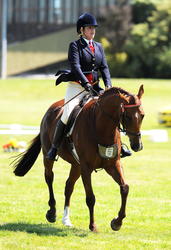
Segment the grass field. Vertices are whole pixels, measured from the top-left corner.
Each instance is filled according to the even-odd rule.
[[[143,136],[144,150],[137,153],[133,153],[133,156],[122,160],[126,179],[130,187],[130,192],[128,197],[127,212],[127,216],[124,220],[123,226],[120,231],[114,232],[110,227],[110,222],[117,214],[120,204],[120,200],[119,187],[103,170],[97,173],[93,173],[93,186],[96,197],[95,215],[99,233],[93,233],[88,230],[88,225],[89,221],[88,210],[85,203],[85,196],[81,178],[77,183],[72,197],[71,208],[71,218],[74,228],[65,228],[61,222],[63,213],[64,195],[63,195],[65,183],[68,176],[69,169],[69,165],[61,159],[55,165],[54,171],[55,175],[54,187],[57,203],[57,210],[58,218],[55,224],[48,223],[45,218],[45,214],[48,208],[48,192],[44,177],[42,159],[41,153],[31,171],[23,178],[17,177],[13,175],[11,167],[8,166],[12,159],[9,158],[15,154],[2,152],[2,146],[11,137],[8,135],[0,135],[0,250],[12,249],[57,249],[66,250],[70,249],[97,250],[128,249],[132,250],[147,249],[171,249],[171,208],[170,204],[171,186],[171,144],[171,128],[165,128],[158,124],[157,119],[157,112],[162,107],[170,105],[171,89],[171,80],[117,79],[113,79],[113,85],[121,87],[133,93],[137,93],[140,84],[144,84],[145,92],[143,99],[143,105],[146,115],[142,128],[143,130],[152,129],[166,129],[169,136],[169,141],[164,143],[158,143],[152,142],[148,136]],[[53,80],[8,79],[0,82],[0,109],[1,113],[0,124],[10,124],[17,123],[27,125],[39,125],[41,119],[44,113],[51,103],[61,98],[65,92],[65,84],[55,88]],[[34,137],[26,135],[24,136],[15,136],[19,140],[25,140],[28,142]],[[128,141],[124,137],[123,141]]]

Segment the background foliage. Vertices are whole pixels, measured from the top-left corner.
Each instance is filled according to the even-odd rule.
[[[111,75],[115,77],[134,77],[157,78],[171,78],[171,1],[167,0],[160,1],[148,0],[134,0],[130,7],[121,5],[114,9],[109,10],[102,20],[102,27],[103,33],[101,33],[101,40],[106,50],[107,57],[110,67]]]

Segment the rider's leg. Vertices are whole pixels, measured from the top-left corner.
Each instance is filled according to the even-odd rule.
[[[57,122],[57,127],[56,127],[52,143],[52,146],[49,151],[47,155],[47,158],[54,161],[60,147],[64,134],[67,122],[70,114],[76,105],[78,105],[80,101],[83,97],[85,94],[84,92],[82,93],[71,101],[69,103],[68,101],[85,89],[79,84],[75,83],[68,83],[68,87],[67,87],[65,99],[65,103],[68,102],[64,107],[64,110],[61,118],[62,119]]]
[[[50,160],[54,161],[61,144],[63,137],[66,125],[60,120],[57,123],[57,124],[54,135],[53,139],[52,146],[49,151],[47,155],[47,158]]]
[[[133,154],[131,152],[126,145],[121,143],[121,158],[128,157],[126,156],[130,156]]]

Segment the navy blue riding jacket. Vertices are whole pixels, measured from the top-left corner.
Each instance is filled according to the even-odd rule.
[[[110,78],[110,74],[108,66],[105,58],[104,51],[101,44],[97,42],[93,41],[93,44],[95,49],[95,53],[93,54],[90,49],[86,41],[82,38],[78,40],[70,43],[69,48],[68,55],[68,59],[70,63],[71,67],[71,73],[75,76],[75,80],[80,81],[81,85],[84,86],[88,81],[85,74],[89,74],[91,71],[93,75],[93,80],[94,82],[98,80],[99,76],[98,77],[98,72],[100,72],[105,86],[107,87],[111,87],[112,86]]]
[[[104,51],[101,44],[97,42],[93,41],[93,44],[95,49],[95,53],[92,53],[86,41],[82,38],[78,40],[70,43],[68,53],[68,58],[71,68],[71,70],[59,70],[55,75],[59,77],[56,80],[56,85],[60,84],[62,82],[72,81],[76,81],[78,82],[84,87],[87,82],[89,82],[85,75],[87,75],[91,73],[93,76],[93,82],[97,82],[97,83],[93,85],[93,89],[97,92],[99,92],[103,90],[99,85],[99,74],[98,74],[100,71],[105,87],[111,87],[112,85],[111,83],[109,69],[105,58]]]

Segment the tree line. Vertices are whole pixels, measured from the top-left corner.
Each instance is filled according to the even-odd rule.
[[[100,19],[99,37],[98,38],[102,43],[105,49],[106,55],[110,69],[111,75],[113,77],[147,78],[171,78],[171,0],[165,0],[160,1],[156,0],[136,0],[132,1],[131,5],[127,5],[128,0],[120,0],[117,7],[108,9]]]

